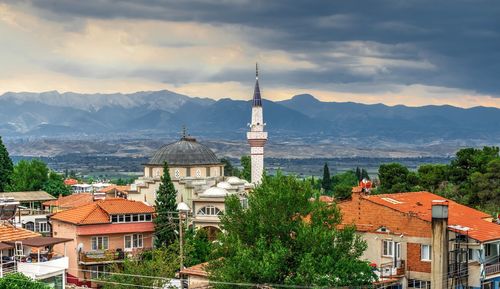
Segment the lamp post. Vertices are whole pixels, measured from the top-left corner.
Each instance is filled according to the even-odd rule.
[[[180,270],[181,272],[184,266],[183,261],[183,218],[184,214],[188,215],[187,214],[190,210],[189,206],[185,203],[184,202],[180,202],[177,206],[177,210],[179,213],[179,239],[180,259]],[[181,274],[179,271],[180,283],[181,288],[185,288],[182,281]]]

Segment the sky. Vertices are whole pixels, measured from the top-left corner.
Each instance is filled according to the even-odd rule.
[[[91,93],[129,92],[166,89],[191,96],[219,98],[250,99],[253,92],[256,61],[260,68],[260,81],[263,97],[272,100],[287,99],[297,94],[308,93],[323,101],[346,101],[414,106],[447,104],[461,107],[484,106],[500,107],[500,1],[468,0],[378,0],[332,0],[324,1],[302,0],[121,0],[32,0],[0,0],[0,93],[11,91],[39,92],[52,90]]]

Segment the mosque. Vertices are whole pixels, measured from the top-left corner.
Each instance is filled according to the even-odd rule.
[[[163,165],[166,161],[169,166],[169,172],[177,193],[177,202],[185,202],[191,209],[193,218],[192,220],[195,227],[206,229],[210,235],[219,231],[219,217],[224,211],[224,200],[226,196],[237,195],[245,207],[247,193],[261,182],[264,168],[264,146],[267,140],[267,134],[264,130],[263,112],[261,95],[258,78],[258,67],[256,67],[256,80],[252,103],[252,111],[250,129],[247,135],[248,142],[250,146],[251,162],[251,183],[234,176],[224,176],[224,166],[212,150],[187,134],[184,128],[180,141],[165,145],[156,151],[148,162],[144,166],[144,176],[135,181],[129,189],[127,199],[142,201],[150,205],[154,205],[157,191],[160,185],[163,172]]]

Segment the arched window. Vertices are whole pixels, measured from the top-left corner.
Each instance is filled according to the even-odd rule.
[[[215,216],[222,215],[222,211],[217,208],[213,206],[208,206],[201,208],[197,213],[198,215],[207,216]]]

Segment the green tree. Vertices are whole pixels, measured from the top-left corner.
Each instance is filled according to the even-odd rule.
[[[457,184],[467,182],[470,176],[471,175],[476,172],[484,173],[487,165],[490,161],[494,159],[499,158],[499,147],[484,147],[483,149],[469,148],[462,149],[457,152],[455,159],[453,159],[450,165],[450,180]]]
[[[238,198],[234,196],[226,198],[226,211],[221,220],[224,231],[214,255],[215,259],[209,263],[208,269],[211,280],[223,282],[262,284],[277,284],[323,286],[352,286],[370,284],[374,279],[374,275],[368,263],[359,259],[366,248],[366,244],[356,232],[354,227],[348,226],[341,230],[336,228],[341,222],[341,214],[336,206],[330,206],[322,202],[309,200],[314,193],[309,182],[298,181],[294,176],[284,176],[279,172],[275,177],[265,177],[262,184],[255,189],[248,197],[249,205],[248,209],[243,209]],[[214,288],[233,288],[233,286],[217,283]]]
[[[350,198],[352,191],[352,187],[358,185],[358,178],[355,171],[349,170],[346,172],[334,175],[332,178],[333,190],[333,196],[337,199],[341,200]],[[359,173],[361,177],[361,169]]]
[[[237,169],[239,168],[234,167],[231,162],[228,158],[223,158],[219,161],[224,164],[224,176],[233,176],[240,177],[241,172]]]
[[[419,185],[425,189],[435,193],[442,183],[448,180],[448,176],[449,172],[448,165],[438,164],[428,164],[422,165],[418,168],[418,173]]]
[[[48,285],[38,281],[36,281],[28,277],[21,273],[12,273],[3,276],[3,278],[0,278],[0,289],[49,289],[52,288]]]
[[[242,156],[240,160],[240,161],[242,168],[241,174],[240,176],[241,178],[246,180],[249,182],[251,182],[251,160],[250,156]]]
[[[390,193],[407,192],[419,189],[418,184],[418,177],[416,173],[410,171],[404,166],[398,163],[381,164],[378,172],[380,183],[378,190],[381,193]]]
[[[369,174],[368,173],[366,169],[362,169],[361,172],[361,180],[366,179],[366,180],[370,180]]]
[[[168,282],[168,278],[175,278],[175,272],[179,270],[180,263],[178,251],[178,244],[167,247],[164,247],[145,252],[138,258],[127,258],[122,264],[115,264],[110,267],[110,272],[119,274],[107,274],[103,279],[102,285],[104,289],[118,289],[141,288],[164,288]],[[147,275],[148,278],[142,277]]]
[[[9,191],[37,191],[42,190],[44,186],[48,179],[48,173],[49,171],[46,164],[42,161],[37,159],[30,160],[22,160],[15,165],[11,180],[11,184],[7,187]]]
[[[471,186],[473,198],[478,200],[479,206],[485,210],[491,213],[496,213],[500,212],[500,158],[496,158],[498,159],[491,160],[487,165],[485,169],[485,173],[476,172],[471,175],[471,180],[472,186]]]
[[[332,182],[328,165],[329,164],[325,163],[323,169],[322,190],[323,189],[326,194],[330,193],[332,188]]]
[[[209,261],[210,256],[212,252],[213,248],[212,242],[209,240],[207,231],[203,229],[188,229],[186,232],[185,244],[184,249],[184,253],[186,257],[184,263],[186,267],[192,266],[198,264]]]
[[[156,235],[155,242],[156,247],[168,247],[176,241],[177,237],[175,231],[178,217],[176,205],[176,199],[177,191],[176,191],[170,176],[168,164],[165,161],[163,168],[163,175],[161,178],[161,183],[157,192],[157,196],[155,202],[157,216],[154,220],[155,230]]]
[[[5,191],[10,184],[11,183],[11,179],[13,172],[13,164],[8,152],[2,141],[2,139],[0,136],[0,192],[1,192]]]
[[[58,197],[59,195],[66,196],[70,195],[71,191],[69,187],[64,184],[64,179],[62,175],[60,175],[53,171],[52,170],[49,174],[48,179],[44,185],[43,190],[55,197]]]

